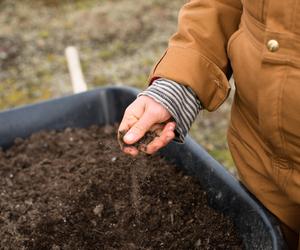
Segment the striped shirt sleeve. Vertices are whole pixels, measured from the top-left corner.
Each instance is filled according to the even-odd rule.
[[[188,132],[192,124],[199,112],[202,108],[200,101],[192,89],[183,85],[179,84],[175,82],[164,78],[161,78],[156,80],[145,90],[137,96],[148,96],[152,98],[156,101],[161,104],[169,111],[176,123],[176,127],[175,132],[176,136],[174,140],[178,142],[184,142],[184,139]]]

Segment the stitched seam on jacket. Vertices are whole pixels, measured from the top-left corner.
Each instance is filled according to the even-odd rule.
[[[282,184],[282,187],[285,192],[287,190],[287,186],[289,182],[289,180],[291,176],[294,171],[295,170],[291,167],[290,166],[290,162],[288,162],[289,166],[290,167],[286,170],[288,171],[284,177]]]
[[[293,9],[293,12],[291,16],[291,24],[290,22],[291,32],[292,30],[295,34],[296,32],[296,20],[297,22],[296,18],[296,14],[298,6],[299,1],[294,1],[294,5],[295,5]]]
[[[288,67],[286,66],[285,65],[284,78],[281,82],[280,88],[280,92],[278,96],[278,104],[277,102],[278,107],[277,112],[278,118],[277,123],[278,121],[278,128],[280,136],[282,146],[283,154],[286,155],[286,139],[283,132],[283,111],[282,107],[283,97],[284,88],[287,81],[288,75]]]
[[[232,45],[235,40],[243,33],[243,28],[241,28],[238,30],[229,38],[227,46],[227,54],[230,59],[232,49]]]
[[[166,49],[159,60],[158,61],[155,65],[152,71],[152,73],[156,73],[155,72],[158,66],[162,61],[166,55],[168,51],[168,49]]]
[[[251,23],[251,25],[254,25],[259,28],[257,29],[262,29],[263,27],[255,20],[249,20],[250,18],[251,17],[246,17],[251,14],[247,13],[242,17],[243,27],[245,31],[246,34],[248,34],[249,40],[252,45],[259,51],[262,51],[263,45],[261,42],[257,41],[257,40],[253,34],[249,30],[247,22],[252,22]],[[245,19],[247,18],[249,19],[246,21]]]

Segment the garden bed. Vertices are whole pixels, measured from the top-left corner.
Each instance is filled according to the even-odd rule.
[[[60,132],[50,131],[36,133],[26,140],[16,139],[14,145],[5,151],[0,151],[0,227],[1,249],[158,249],[242,249],[242,244],[235,231],[232,222],[208,206],[206,200],[206,194],[195,179],[185,175],[175,167],[171,166],[158,155],[152,156],[141,155],[135,158],[130,157],[121,152],[116,137],[116,127],[92,127],[85,129],[68,128]]]

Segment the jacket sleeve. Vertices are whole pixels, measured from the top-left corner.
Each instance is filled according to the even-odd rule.
[[[178,30],[170,39],[168,48],[162,57],[153,69],[149,79],[150,83],[157,78],[166,78],[192,88],[197,95],[205,109],[212,111],[218,108],[228,96],[230,90],[230,86],[228,80],[231,74],[231,69],[226,50],[228,41],[230,37],[238,28],[242,11],[242,7],[241,0],[191,0],[183,6],[179,14],[179,19]]]

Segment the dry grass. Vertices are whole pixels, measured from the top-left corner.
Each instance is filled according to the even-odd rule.
[[[145,1],[137,0],[28,0],[22,1],[14,0],[1,0],[0,5],[0,68],[0,109],[7,108],[72,93],[64,55],[65,46],[73,45],[79,48],[84,72],[89,88],[110,84],[121,84],[144,88],[148,74],[153,64],[160,56],[166,47],[168,38],[176,29],[178,10],[185,0],[149,0]],[[202,114],[196,122],[192,129],[192,135],[216,157],[228,166],[232,166],[233,164],[227,149],[225,138],[226,129],[228,118],[229,105],[225,105],[220,111],[213,114]]]

